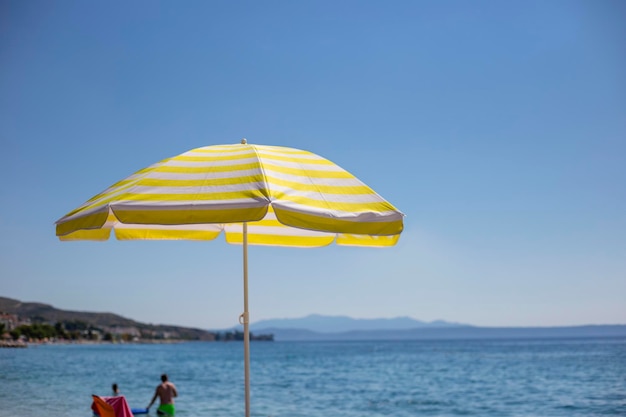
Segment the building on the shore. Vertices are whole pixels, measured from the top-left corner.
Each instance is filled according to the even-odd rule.
[[[105,335],[105,340],[116,341],[137,341],[141,338],[141,334],[140,330],[136,327],[128,326],[113,326],[109,327],[103,327],[102,330]]]
[[[0,324],[4,324],[4,330],[8,332],[9,332],[14,329],[21,324],[19,320],[19,318],[16,314],[0,313]]]

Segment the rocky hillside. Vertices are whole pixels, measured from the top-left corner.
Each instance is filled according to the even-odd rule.
[[[169,325],[152,325],[139,322],[111,313],[86,312],[62,310],[47,304],[32,302],[22,302],[11,298],[0,297],[0,312],[16,315],[23,319],[28,319],[34,323],[46,323],[53,324],[58,322],[63,323],[82,322],[97,328],[112,328],[116,327],[127,328],[137,328],[141,333],[168,334],[173,338],[188,340],[215,340],[215,334],[205,330]]]

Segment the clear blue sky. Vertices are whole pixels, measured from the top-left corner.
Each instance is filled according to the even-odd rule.
[[[0,231],[0,295],[75,310],[114,312],[140,321],[212,328],[233,326],[242,310],[241,248],[223,242],[58,242],[53,225],[57,219],[113,183],[154,162],[200,146],[239,142],[243,136],[251,143],[294,147],[316,152],[352,172],[405,213],[405,230],[397,247],[382,250],[333,247],[318,249],[250,248],[250,304],[252,321],[318,313],[362,318],[408,316],[427,321],[438,319],[488,326],[560,325],[626,323],[626,4],[620,1],[266,1],[106,2],[0,1]]]

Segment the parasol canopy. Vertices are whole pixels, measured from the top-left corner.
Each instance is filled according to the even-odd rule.
[[[152,165],[111,186],[56,222],[56,234],[62,240],[108,240],[112,229],[117,239],[176,239],[213,240],[223,231],[228,243],[242,244],[242,222],[248,222],[249,245],[317,247],[332,244],[362,246],[392,246],[397,242],[403,226],[403,214],[350,173],[326,159],[306,151],[283,147],[243,144],[200,147]]]

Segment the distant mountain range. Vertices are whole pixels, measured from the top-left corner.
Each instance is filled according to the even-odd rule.
[[[334,333],[324,333],[298,329],[265,328],[257,331],[273,334],[275,341],[351,341],[402,340],[427,340],[494,339],[538,339],[616,337],[626,337],[626,325],[587,325],[585,326],[553,327],[482,327],[468,326],[429,328],[421,328],[401,330],[354,331]]]
[[[276,341],[341,341],[398,340],[485,339],[548,338],[622,337],[626,337],[626,325],[597,325],[550,327],[480,327],[443,321],[425,322],[406,317],[387,319],[356,319],[344,316],[310,315],[302,318],[262,320],[251,324],[251,331],[273,334]]]
[[[429,322],[420,321],[409,317],[383,318],[371,319],[357,319],[346,316],[327,316],[315,314],[300,318],[288,318],[263,320],[253,323],[250,327],[252,331],[270,328],[277,329],[294,329],[305,330],[313,332],[330,333],[338,333],[354,331],[405,330],[420,328],[445,328],[467,326],[462,324],[448,322],[440,320]]]

